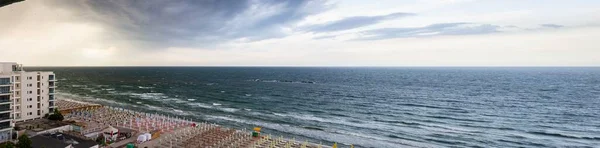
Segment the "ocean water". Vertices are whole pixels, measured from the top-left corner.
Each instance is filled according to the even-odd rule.
[[[53,70],[57,75],[60,96],[137,110],[220,124],[241,129],[250,129],[256,126],[263,126],[263,134],[281,135],[301,141],[307,140],[316,143],[330,144],[335,141],[341,144],[354,144],[358,147],[501,147],[600,147],[600,68],[293,68],[271,67],[100,67],[80,68],[46,67],[42,68],[30,68],[26,70]]]

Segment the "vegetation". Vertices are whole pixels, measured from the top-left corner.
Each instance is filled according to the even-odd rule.
[[[18,141],[16,147],[19,148],[32,148],[31,143],[32,145],[32,142],[26,134],[22,134],[24,135],[19,136]]]
[[[55,109],[53,114],[48,116],[48,119],[51,120],[61,121],[64,120],[64,116],[62,115],[58,109]]]
[[[0,148],[14,148],[15,146],[15,144],[11,142],[3,142],[5,143],[0,143]]]
[[[105,139],[103,135],[104,134],[98,134],[100,135],[96,138],[96,142],[101,145],[104,145],[105,143]]]

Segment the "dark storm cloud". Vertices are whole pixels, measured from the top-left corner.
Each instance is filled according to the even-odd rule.
[[[76,10],[79,18],[88,21],[98,22],[109,28],[112,37],[130,40],[153,46],[188,46],[213,45],[222,42],[240,39],[250,41],[282,37],[287,36],[283,29],[292,23],[299,21],[308,16],[328,10],[331,6],[325,5],[326,1],[312,0],[82,0],[80,1],[53,1],[52,4]]]
[[[565,27],[563,25],[553,24],[542,24],[539,26],[550,28],[560,28]]]
[[[360,34],[366,36],[356,40],[378,40],[394,38],[424,37],[446,35],[461,35],[484,34],[499,32],[500,26],[493,25],[489,24],[480,24],[464,23],[460,22],[458,23],[448,23],[434,24],[423,27],[405,28],[384,28],[365,31]]]
[[[391,13],[393,14],[374,16],[359,16],[349,17],[339,20],[324,24],[319,24],[306,27],[305,31],[306,30],[309,32],[331,32],[340,31],[357,28],[371,25],[376,24],[380,22],[385,20],[396,19],[401,17],[412,16],[416,14],[410,13]]]

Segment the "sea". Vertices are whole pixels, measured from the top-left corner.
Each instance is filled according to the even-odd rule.
[[[55,71],[58,81],[59,98],[87,101],[150,113],[166,115],[194,121],[214,123],[233,128],[250,130],[257,126],[262,127],[261,134],[329,145],[335,142],[341,147],[349,147],[350,143],[357,147],[392,148],[415,147],[479,147],[483,148],[532,147],[546,148],[551,147],[600,147],[600,67],[496,67],[492,68],[482,67],[30,67],[25,70],[40,70]]]

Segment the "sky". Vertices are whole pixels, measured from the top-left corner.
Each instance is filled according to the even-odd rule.
[[[27,0],[0,8],[0,61],[21,63],[27,66],[600,66],[600,1],[594,0],[380,0],[373,1],[359,0],[79,0]]]

